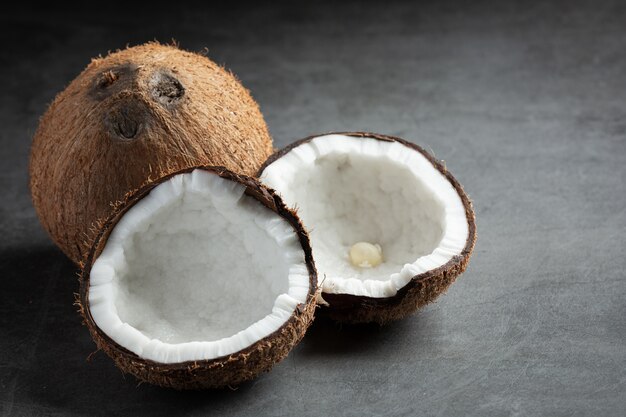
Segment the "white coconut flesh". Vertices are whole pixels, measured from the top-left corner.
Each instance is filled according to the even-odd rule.
[[[262,182],[278,191],[288,205],[297,208],[297,212],[309,232],[320,283],[324,293],[347,294],[379,298],[393,296],[415,276],[444,265],[465,248],[469,230],[464,205],[456,190],[443,174],[420,152],[398,142],[332,134],[318,137],[298,145],[265,168],[261,176]]]
[[[244,186],[203,170],[196,170],[190,173],[177,175],[159,185],[130,209],[115,226],[102,252],[93,265],[90,275],[89,300],[90,312],[97,326],[115,342],[142,358],[162,363],[174,363],[216,358],[238,352],[279,329],[290,317],[299,303],[305,303],[310,284],[304,253],[295,230],[288,222],[253,198],[244,194]]]

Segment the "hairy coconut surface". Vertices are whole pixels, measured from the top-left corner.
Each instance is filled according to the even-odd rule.
[[[96,58],[57,96],[41,119],[33,140],[30,163],[30,187],[35,208],[44,227],[58,246],[75,262],[79,262],[87,252],[93,237],[93,223],[111,213],[111,204],[122,199],[127,192],[137,189],[147,181],[187,167],[199,165],[220,165],[239,173],[253,175],[272,151],[272,142],[258,106],[249,93],[233,75],[203,55],[185,51],[173,46],[149,43],[114,52],[103,58]]]
[[[219,168],[205,167],[190,169],[162,178],[131,195],[102,226],[82,273],[79,303],[85,322],[98,346],[114,359],[120,368],[147,382],[180,389],[210,388],[238,384],[268,370],[285,356],[301,338],[313,318],[317,280],[307,234],[295,214],[283,204],[279,197],[253,179]]]
[[[386,322],[404,317],[437,297],[464,271],[474,246],[476,236],[474,214],[471,203],[461,186],[445,167],[420,147],[399,138],[370,133],[353,132],[313,136],[296,142],[271,156],[260,171],[260,179],[270,187],[278,191],[287,204],[298,209],[298,214],[310,232],[311,241],[325,301],[330,305],[322,310],[337,320],[348,322]]]

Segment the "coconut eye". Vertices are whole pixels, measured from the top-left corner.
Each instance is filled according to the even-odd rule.
[[[168,106],[173,104],[179,100],[185,93],[185,89],[178,79],[167,73],[160,71],[154,74],[149,83],[150,90],[153,98],[164,105]]]
[[[103,72],[98,78],[96,83],[98,88],[101,89],[105,89],[110,86],[117,81],[119,77],[118,73],[112,70],[108,70],[108,71]]]

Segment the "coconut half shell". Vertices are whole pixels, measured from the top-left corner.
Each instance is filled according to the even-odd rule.
[[[475,217],[471,202],[460,184],[441,162],[417,145],[397,137],[361,132],[342,132],[306,137],[276,152],[265,162],[259,172],[261,181],[278,192],[286,203],[295,209],[309,231],[323,298],[328,304],[319,311],[341,322],[357,323],[370,322],[384,323],[403,318],[441,295],[467,267],[476,239]],[[376,255],[371,264],[366,261],[361,264],[351,262],[352,250],[363,247]]]
[[[126,193],[135,190],[148,181],[188,167],[200,165],[220,165],[238,173],[253,175],[272,152],[272,141],[259,107],[249,93],[232,74],[203,55],[182,50],[174,46],[150,43],[114,52],[103,58],[96,58],[56,97],[42,117],[33,139],[30,160],[30,187],[35,208],[42,224],[57,245],[77,264],[89,252],[95,232],[94,223],[110,214],[111,204],[123,199]]]
[[[85,322],[97,346],[113,359],[119,368],[149,383],[179,389],[194,389],[232,386],[253,378],[283,359],[300,339],[313,319],[317,286],[317,277],[307,233],[295,213],[285,206],[280,197],[253,178],[235,174],[221,167],[192,167],[166,176],[130,194],[101,226],[81,274],[78,303]]]

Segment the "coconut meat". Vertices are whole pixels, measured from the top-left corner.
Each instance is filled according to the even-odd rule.
[[[287,204],[296,208],[299,216],[309,230],[314,257],[322,290],[326,293],[347,294],[371,297],[389,297],[394,295],[414,277],[445,264],[465,248],[469,230],[464,206],[460,197],[450,182],[422,153],[399,142],[332,134],[314,138],[295,147],[266,167],[261,175],[262,182],[278,191]],[[354,260],[355,246],[376,262],[378,255],[370,248],[379,248],[382,261],[373,268],[370,261],[360,264]]]
[[[240,351],[279,329],[292,315],[297,305],[306,301],[310,283],[303,250],[295,230],[287,221],[255,199],[245,194],[245,186],[203,170],[196,170],[190,173],[177,175],[159,185],[126,212],[113,229],[102,252],[95,261],[90,273],[89,300],[90,313],[98,327],[115,342],[142,358],[161,363],[176,363],[217,358]]]

